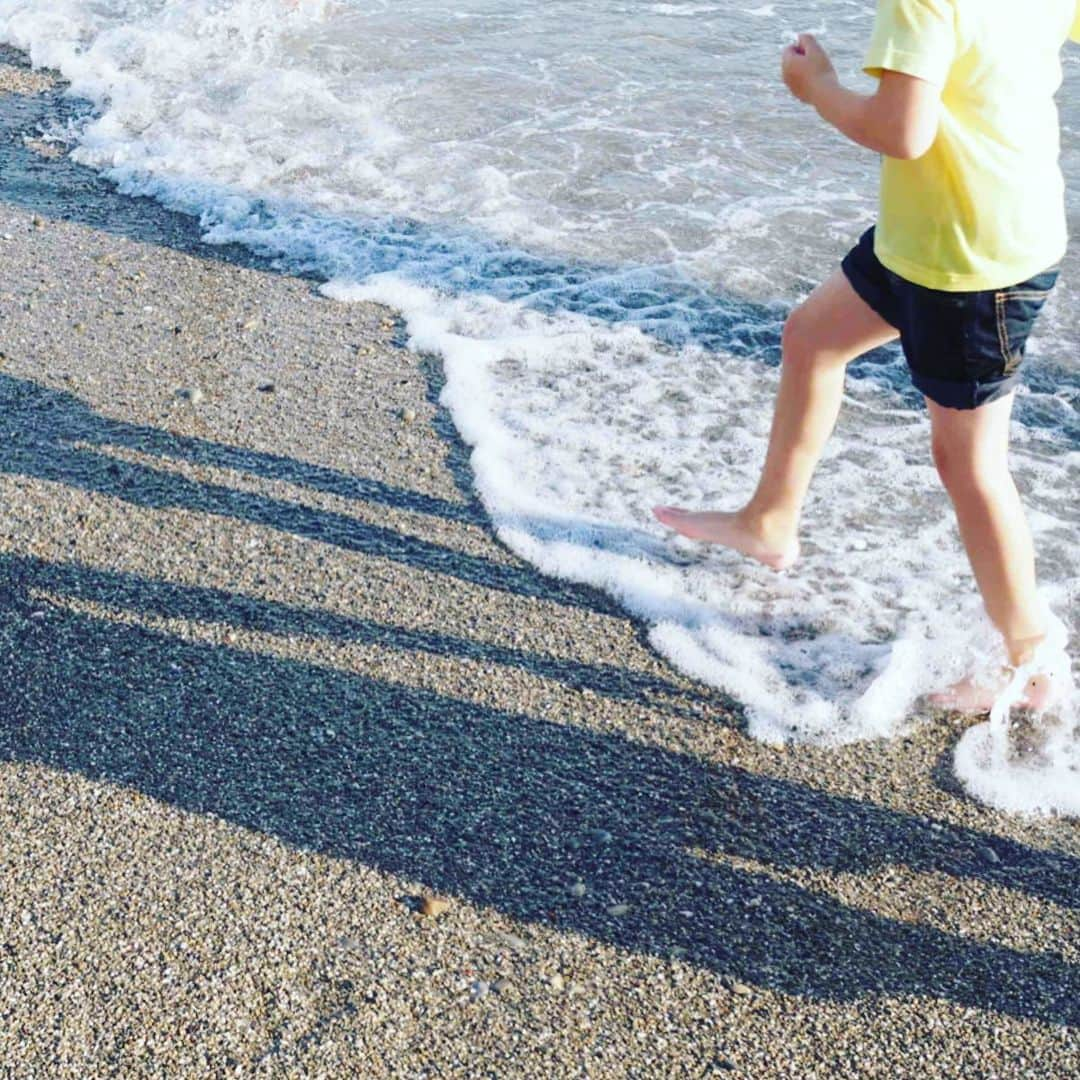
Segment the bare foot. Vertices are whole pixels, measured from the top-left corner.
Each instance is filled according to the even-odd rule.
[[[652,512],[661,523],[689,539],[722,545],[740,552],[776,570],[786,570],[797,560],[799,553],[798,540],[770,536],[746,523],[740,512],[693,512],[673,507],[655,507]]]
[[[981,685],[971,678],[965,678],[943,691],[930,694],[929,701],[938,708],[969,713],[989,713],[998,698],[1008,685],[1008,674],[1003,672],[1003,679],[995,686]],[[1050,674],[1039,673],[1032,676],[1026,684],[1023,695],[1017,703],[1020,708],[1041,713],[1057,702],[1059,690]]]

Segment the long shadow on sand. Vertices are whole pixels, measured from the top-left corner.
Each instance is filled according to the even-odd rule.
[[[471,507],[279,455],[273,455],[103,417],[72,394],[0,373],[0,413],[5,419],[4,441],[0,444],[0,472],[24,475],[92,491],[147,508],[181,508],[235,518],[357,552],[382,557],[494,589],[612,613],[619,611],[612,601],[599,591],[543,577],[530,569],[469,554],[339,513],[281,498],[241,491],[227,485],[195,482],[165,468],[121,459],[115,451],[133,451],[149,458],[238,471],[264,479],[282,481],[314,491],[467,522],[479,520]]]
[[[808,867],[863,873],[888,862],[1008,886],[1074,909],[1080,860],[873,806],[639,743],[300,662],[180,640],[160,631],[85,613],[88,603],[135,615],[251,621],[286,631],[348,632],[323,615],[218,593],[11,556],[0,558],[1,754],[129,786],[189,811],[213,814],[303,848],[358,861],[528,921],[545,922],[635,951],[664,954],[679,946],[690,962],[757,985],[816,998],[846,1001],[866,994],[931,995],[965,1005],[1063,1024],[1080,1023],[1080,969],[1055,955],[1027,953],[872,914],[766,873],[736,868],[724,856],[752,859],[771,868]],[[566,887],[580,878],[589,889],[575,900]],[[621,918],[606,913],[615,902],[632,905]]]
[[[6,426],[0,448],[0,473],[28,476],[100,494],[145,508],[184,508],[257,524],[351,551],[384,558],[479,586],[596,610],[615,610],[608,598],[589,589],[545,578],[528,567],[492,561],[348,516],[284,499],[242,491],[226,485],[196,482],[166,469],[118,459],[116,450],[136,451],[149,457],[231,469],[353,499],[435,514],[455,520],[472,520],[465,506],[277,455],[266,454],[102,417],[73,395],[0,374],[0,412]],[[211,611],[235,625],[268,632],[309,633],[334,639],[369,642],[519,667],[575,687],[633,700],[660,693],[720,700],[717,694],[681,687],[657,677],[615,666],[558,659],[451,635],[381,626],[368,620],[307,611],[302,619],[240,597],[204,591],[195,605],[184,601],[184,594],[119,575],[112,578],[119,604],[146,611],[159,591],[172,596],[168,608],[179,617],[208,618]]]
[[[167,469],[120,459],[115,451],[135,451],[149,458],[214,466],[348,498],[465,521],[475,520],[466,506],[312,464],[103,417],[73,395],[0,374],[0,413],[6,426],[0,448],[0,473],[28,476],[100,494],[148,509],[179,508],[233,518],[367,555],[376,556],[475,585],[602,612],[619,612],[609,597],[589,588],[546,578],[526,566],[493,561],[339,513],[282,498],[242,491],[227,485],[193,481]],[[451,635],[386,627],[361,619],[344,619],[314,612],[305,614],[305,629],[284,627],[280,617],[267,620],[265,607],[228,596],[227,620],[251,629],[308,633],[374,643],[519,667],[570,686],[628,699],[690,698],[720,702],[725,698],[715,691],[678,686],[662,678],[616,666],[559,659]],[[207,617],[209,591],[187,617]],[[154,592],[145,584],[135,590],[137,610]],[[130,588],[124,587],[121,602],[127,605]],[[117,588],[128,579],[116,576]]]

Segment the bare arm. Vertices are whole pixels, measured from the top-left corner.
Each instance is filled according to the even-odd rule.
[[[825,120],[854,142],[888,156],[908,160],[921,157],[936,139],[940,114],[940,88],[922,79],[889,70],[883,71],[876,93],[865,95],[848,90],[841,86],[827,54],[811,35],[801,35],[798,44],[784,50],[782,64],[784,81],[795,96],[814,107]]]

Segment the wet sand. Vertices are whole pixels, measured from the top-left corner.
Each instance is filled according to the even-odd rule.
[[[127,1076],[1070,1077],[1076,1069],[1080,1012],[1080,827],[1074,822],[1009,818],[963,797],[947,764],[963,722],[937,715],[907,738],[832,751],[761,746],[744,736],[737,704],[675,673],[644,645],[642,629],[598,593],[544,578],[499,546],[471,492],[467,452],[438,402],[439,362],[407,352],[393,312],[321,299],[315,282],[278,272],[245,251],[201,245],[196,222],[118,193],[41,137],[39,125],[71,108],[53,81],[0,50],[0,920],[0,1067],[9,1076]]]

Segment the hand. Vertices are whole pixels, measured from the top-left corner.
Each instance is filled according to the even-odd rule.
[[[794,96],[805,103],[813,105],[821,85],[837,82],[836,72],[827,54],[812,34],[800,34],[797,43],[786,48],[782,55],[782,76],[785,84]]]

